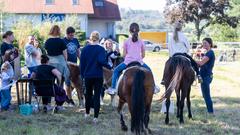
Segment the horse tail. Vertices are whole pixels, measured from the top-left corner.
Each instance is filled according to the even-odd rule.
[[[183,74],[182,73],[183,67],[179,65],[177,65],[175,73],[172,78],[170,83],[167,89],[160,99],[159,101],[161,102],[165,99],[164,98],[168,97],[172,93],[174,89],[178,89],[180,86],[180,82]]]
[[[143,126],[144,121],[145,105],[145,101],[144,97],[145,93],[144,84],[145,75],[143,71],[141,70],[137,70],[135,76],[134,74],[132,89],[132,101],[131,105],[132,107],[131,111],[132,115],[131,120],[131,131],[137,133],[135,134],[140,134],[140,130],[141,132],[144,128]]]
[[[182,68],[179,64],[176,68],[176,71],[171,81],[169,87],[168,85],[167,91],[170,90],[170,94],[174,89],[178,89],[180,86],[180,82],[182,78],[182,74],[183,76],[182,72],[183,68],[182,70],[183,66]]]

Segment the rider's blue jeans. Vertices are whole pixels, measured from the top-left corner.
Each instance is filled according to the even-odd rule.
[[[125,69],[126,69],[127,65],[124,63],[122,63],[118,65],[114,70],[112,80],[112,88],[116,88],[118,78],[119,78],[121,72]],[[150,67],[148,65],[144,63],[142,66],[150,70],[151,71]]]
[[[211,83],[213,78],[211,77],[213,76],[205,76],[207,77],[202,77],[203,81],[201,84],[201,88],[202,94],[206,104],[208,112],[211,113],[213,113],[213,105],[212,100],[210,94],[210,83]]]

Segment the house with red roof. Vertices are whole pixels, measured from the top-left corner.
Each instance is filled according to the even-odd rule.
[[[115,37],[115,22],[121,20],[120,13],[118,5],[117,0],[0,0],[3,1],[3,12],[12,14],[3,20],[5,30],[9,29],[9,28],[21,18],[25,18],[31,20],[33,24],[41,23],[47,19],[52,18],[57,21],[63,20],[66,16],[74,14],[79,18],[80,22],[80,29],[85,32],[88,37],[92,31],[96,30],[100,32],[102,37],[108,37],[110,36]]]

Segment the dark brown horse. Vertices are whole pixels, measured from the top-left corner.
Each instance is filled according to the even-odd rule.
[[[70,73],[71,87],[75,88],[76,89],[79,102],[80,107],[81,106],[84,106],[84,97],[83,82],[80,76],[80,69],[78,65],[74,63],[68,62],[68,64],[67,62]]]
[[[132,66],[134,67],[127,68],[125,72],[123,73],[119,79],[117,88],[119,97],[119,102],[117,110],[120,115],[120,119],[121,125],[122,130],[127,131],[128,129],[123,118],[122,109],[123,106],[126,102],[128,105],[129,111],[131,115],[131,131],[137,133],[135,134],[139,134],[143,131],[146,131],[151,132],[149,128],[148,129],[149,118],[152,100],[154,88],[154,82],[152,72],[142,67],[138,66]]]
[[[192,68],[189,60],[183,56],[176,56],[171,58],[166,62],[164,72],[164,78],[163,78],[166,91],[164,95],[162,96],[166,98],[166,111],[167,109],[165,123],[168,124],[169,122],[169,114],[170,98],[171,94],[175,89],[177,100],[177,118],[179,118],[180,123],[184,123],[183,116],[183,111],[185,98],[187,97],[188,117],[191,118],[192,118],[191,110],[191,106],[190,97],[191,86],[194,80],[194,72]]]

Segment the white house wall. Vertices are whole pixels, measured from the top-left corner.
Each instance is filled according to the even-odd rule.
[[[100,33],[101,37],[104,37],[105,38],[110,36],[111,34],[114,38],[115,36],[115,31],[114,26],[115,28],[115,22],[113,21],[97,20],[93,20],[89,19],[88,22],[88,28],[87,37],[89,37],[92,31],[98,31]]]
[[[29,20],[34,24],[32,25],[36,25],[42,22],[42,15],[40,14],[12,14],[8,15],[6,18],[5,17],[3,21],[4,27],[4,31],[11,30],[11,28],[17,21],[21,19],[25,19]],[[79,26],[80,24],[81,31],[86,32],[88,31],[88,15],[84,14],[83,15],[79,14],[78,17],[80,21],[80,22]]]

